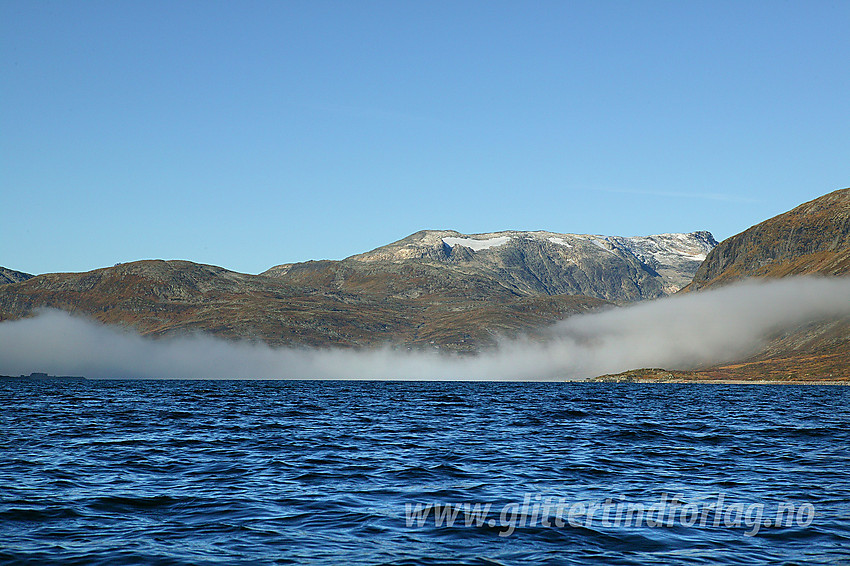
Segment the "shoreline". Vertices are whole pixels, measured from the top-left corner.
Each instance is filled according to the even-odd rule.
[[[836,372],[834,366],[821,372],[814,368],[777,368],[763,367],[764,363],[744,363],[703,370],[668,370],[660,368],[640,368],[613,374],[606,374],[592,378],[591,381],[606,383],[702,383],[767,385],[772,384],[817,385],[850,385],[850,376],[842,372]]]
[[[665,379],[661,378],[655,379],[650,378],[632,379],[608,379],[592,378],[587,382],[596,383],[605,383],[624,384],[629,383],[652,384],[720,384],[743,385],[831,385],[846,386],[850,385],[850,380],[803,380],[799,379],[775,380],[753,379],[754,380],[736,379]]]

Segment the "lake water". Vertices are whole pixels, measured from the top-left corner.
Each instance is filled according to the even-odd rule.
[[[81,383],[0,381],[0,562],[12,564],[738,564],[775,563],[850,564],[850,388],[828,386],[658,385],[577,383],[92,381]]]

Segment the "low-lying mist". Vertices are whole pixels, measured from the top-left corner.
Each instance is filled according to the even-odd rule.
[[[661,299],[595,313],[574,316],[551,327],[547,342],[518,339],[500,341],[497,348],[471,357],[422,351],[277,348],[254,342],[231,342],[205,335],[152,339],[55,310],[46,310],[32,318],[0,323],[0,375],[18,375],[38,371],[58,375],[80,375],[92,378],[186,378],[343,379],[465,379],[492,380],[578,379],[643,367],[685,369],[737,359],[757,351],[770,333],[834,315],[850,315],[850,278],[814,278],[804,277],[765,282],[749,282],[714,290]]]

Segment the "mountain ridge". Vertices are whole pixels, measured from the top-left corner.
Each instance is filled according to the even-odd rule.
[[[626,237],[559,233],[544,231],[504,231],[474,234],[465,234],[452,230],[422,230],[392,243],[340,260],[327,260],[284,264],[270,268],[262,274],[309,285],[308,274],[318,277],[324,271],[324,282],[334,281],[341,286],[347,285],[346,277],[391,277],[414,266],[420,271],[432,269],[453,273],[458,278],[483,278],[520,296],[569,294],[589,296],[622,303],[664,296],[677,291],[688,283],[705,256],[717,243],[709,232],[703,231],[681,234],[662,234],[643,237]],[[423,292],[413,284],[403,292],[415,294]]]
[[[470,299],[464,289],[435,289],[433,295],[413,298],[373,296],[333,288],[291,285],[276,278],[234,272],[224,268],[180,260],[142,260],[80,273],[43,274],[18,283],[0,285],[0,322],[33,316],[42,308],[53,308],[90,317],[99,322],[133,329],[142,334],[154,337],[203,331],[223,338],[260,340],[274,346],[347,347],[364,348],[385,344],[396,347],[427,348],[441,347],[459,352],[471,352],[494,345],[499,336],[510,336],[550,324],[565,317],[611,304],[605,300],[573,296],[519,297],[506,290],[490,294],[487,299]]]
[[[25,281],[33,277],[33,275],[3,267],[0,267],[0,285]]]
[[[80,273],[45,274],[0,287],[0,321],[31,316],[42,308],[56,308],[94,318],[100,322],[128,327],[150,336],[202,331],[230,339],[258,339],[276,346],[371,347],[386,343],[396,347],[443,348],[459,352],[473,352],[493,346],[500,337],[533,334],[568,316],[611,305],[665,295],[664,285],[677,285],[670,279],[689,277],[699,263],[693,256],[706,252],[715,244],[709,232],[628,238],[513,231],[471,236],[454,231],[420,231],[396,242],[338,261],[318,260],[278,266],[258,275],[243,274],[220,267],[179,260],[140,260]]]

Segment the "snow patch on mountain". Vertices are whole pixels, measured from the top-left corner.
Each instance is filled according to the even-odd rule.
[[[501,246],[509,242],[511,238],[508,236],[501,236],[482,240],[469,238],[447,237],[442,238],[443,242],[451,247],[458,245],[472,249],[474,251],[479,251]]]
[[[590,240],[594,245],[603,250],[607,252],[611,253],[611,251],[608,246],[605,245],[602,240],[595,238],[590,238]]]
[[[688,234],[661,234],[642,237],[612,237],[608,239],[617,246],[631,253],[649,265],[656,264],[669,264],[672,260],[702,262],[717,243],[709,232],[695,232]]]

